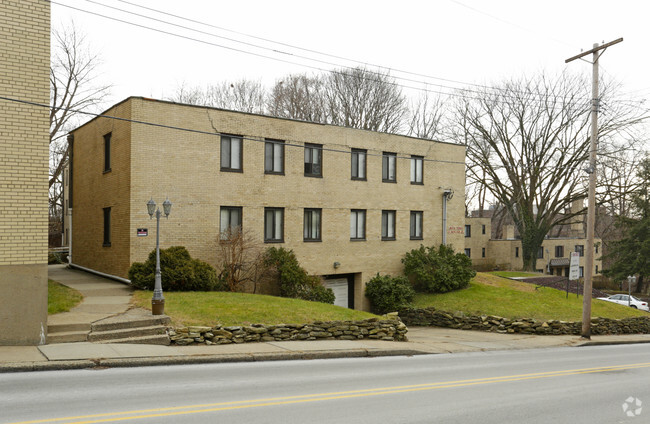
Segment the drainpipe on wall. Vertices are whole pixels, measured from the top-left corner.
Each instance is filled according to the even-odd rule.
[[[454,193],[452,189],[448,188],[449,189],[444,189],[443,194],[443,200],[442,223],[442,244],[447,246],[447,201],[452,199]]]
[[[69,153],[68,160],[68,206],[69,220],[68,224],[69,228],[68,243],[68,263],[71,267],[72,263],[72,243],[73,229],[72,225],[73,201],[73,185],[74,145],[74,134],[69,133],[67,137]]]

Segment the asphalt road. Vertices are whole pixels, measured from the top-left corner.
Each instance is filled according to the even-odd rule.
[[[406,357],[368,358],[85,370],[0,374],[0,423],[102,423],[106,422],[167,423],[434,423],[607,423],[648,422],[650,415],[650,344],[528,350]]]

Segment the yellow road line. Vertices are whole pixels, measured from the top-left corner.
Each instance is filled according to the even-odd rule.
[[[213,403],[150,409],[68,417],[46,419],[9,423],[13,424],[32,424],[65,422],[77,424],[89,424],[172,416],[258,407],[282,405],[350,398],[354,398],[430,390],[526,380],[615,371],[650,367],[650,362],[634,364],[587,368],[571,370],[545,372],[452,381],[388,387],[292,396]]]

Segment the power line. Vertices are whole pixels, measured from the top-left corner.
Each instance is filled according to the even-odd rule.
[[[97,118],[101,118],[144,125],[160,128],[213,136],[232,135],[228,133],[223,133],[216,131],[208,131],[182,127],[126,118],[103,114],[99,114],[75,109],[68,109],[72,112]],[[0,100],[51,109],[50,105],[19,99],[2,96],[0,96]],[[290,140],[286,140],[282,145],[290,147],[304,148],[306,143],[312,143],[312,141]],[[465,162],[435,159],[422,158],[426,162],[432,162],[465,165]],[[165,101],[150,99],[146,99],[152,101],[179,105],[191,107],[198,107],[206,109],[221,110],[217,108],[202,106],[188,105]],[[351,150],[345,150],[321,147],[320,150],[329,152],[351,154]],[[252,141],[265,144],[268,140],[244,136],[237,136],[244,140]],[[437,141],[415,138],[418,140],[431,143],[454,144]],[[395,155],[394,157],[398,159],[405,159],[410,160],[412,156],[403,156]],[[373,156],[382,157],[385,155],[365,152],[367,156]],[[323,125],[304,121],[297,121],[315,125]],[[272,119],[288,119],[282,118],[267,116]],[[242,112],[224,110],[228,112],[241,113],[246,113]],[[331,126],[336,127],[335,125],[325,124]],[[409,137],[407,136],[397,135],[403,137]],[[463,145],[456,144],[458,147]],[[266,116],[264,115],[255,115],[258,116]],[[88,123],[82,124],[87,126]]]
[[[82,12],[129,25],[200,43],[280,62],[310,68],[323,72],[327,72],[350,77],[350,74],[336,70],[332,70],[287,60],[216,43],[211,42],[161,29],[152,27],[80,8],[60,3],[53,0],[47,0],[54,4]],[[497,96],[496,93],[485,93],[471,89],[448,86],[399,77],[394,78],[425,85],[430,85],[457,90],[456,92],[448,92],[410,86],[389,81],[384,81],[388,84],[403,88],[468,99],[479,100],[483,98],[465,94],[467,93],[479,95],[485,94]],[[176,24],[106,5],[102,6],[121,11],[125,13],[137,16],[200,33],[248,45],[267,50],[278,51],[224,37]],[[541,94],[501,88],[476,85],[491,90],[495,90],[505,97],[516,98],[515,94],[509,93],[520,93],[539,98],[535,100],[541,104],[548,98],[545,94]],[[301,58],[335,66],[342,66],[330,62],[293,55]],[[379,76],[384,74],[370,70],[366,72]],[[377,81],[364,75],[363,78],[373,81]],[[99,4],[91,0],[85,0],[91,3]],[[343,68],[354,69],[344,65]],[[584,101],[589,101],[585,96]]]

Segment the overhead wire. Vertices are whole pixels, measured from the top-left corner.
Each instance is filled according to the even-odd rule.
[[[350,74],[337,70],[333,70],[283,59],[234,47],[212,42],[133,22],[61,3],[54,0],[47,0],[54,4],[107,19],[176,37],[233,51],[280,62],[309,68],[324,72],[328,72],[348,76]],[[384,81],[389,84],[408,89],[433,93],[441,95],[478,100],[483,99],[466,93],[480,95],[487,94],[476,90],[435,84],[416,80],[391,76],[398,79],[425,85],[424,88],[411,86],[389,81]],[[221,38],[259,48],[268,49],[266,48],[216,35],[177,24],[168,22],[133,12],[98,3],[92,0],[86,1],[126,13],[192,31]],[[496,93],[515,99],[517,90],[505,90],[499,87],[479,86],[497,91],[491,95],[499,96]],[[429,89],[428,84],[458,91],[450,92]],[[301,57],[303,59],[315,61],[325,64],[336,66],[341,65],[316,59]],[[539,94],[539,99],[534,100],[543,105],[545,94]],[[379,76],[385,75],[379,72],[368,70],[372,74]],[[536,97],[538,93],[524,93]],[[349,67],[343,66],[348,69],[354,69]]]

